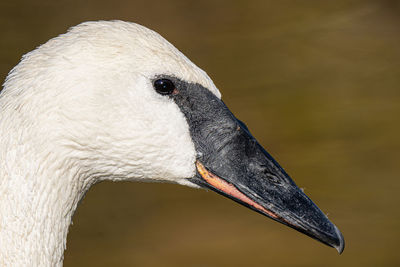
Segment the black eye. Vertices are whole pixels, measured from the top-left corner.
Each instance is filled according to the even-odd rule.
[[[173,93],[175,89],[175,85],[174,84],[171,80],[167,79],[159,79],[154,81],[153,85],[156,91],[160,94],[164,95],[168,95]]]

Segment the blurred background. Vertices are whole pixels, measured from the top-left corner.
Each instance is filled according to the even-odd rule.
[[[181,0],[167,1],[104,0],[62,1],[40,0],[35,1],[1,0],[0,5],[0,76],[2,81],[23,54],[82,21],[120,19],[140,23],[160,33],[209,74],[223,94],[223,99],[238,118],[244,121],[258,140],[281,164],[293,178],[341,230],[346,240],[346,248],[342,256],[330,248],[214,193],[170,184],[102,183],[91,189],[75,214],[68,238],[65,266],[190,266],[196,267],[233,266],[400,266],[399,242],[400,232],[400,1],[393,0],[281,1],[185,1]]]

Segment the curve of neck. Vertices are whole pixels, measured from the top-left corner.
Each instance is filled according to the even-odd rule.
[[[8,150],[6,154],[0,155],[1,164],[5,164],[0,169],[0,266],[62,266],[63,256],[66,245],[67,233],[74,212],[79,201],[91,185],[80,179],[78,173],[72,164],[56,161],[51,152],[44,156],[45,160],[38,161],[37,154],[27,152],[23,146]]]

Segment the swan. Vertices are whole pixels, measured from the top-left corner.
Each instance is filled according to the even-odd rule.
[[[297,186],[280,166],[253,137],[244,123],[237,119],[222,102],[220,93],[208,75],[156,32],[134,23],[119,21],[84,22],[68,30],[68,32],[50,40],[22,57],[21,61],[8,74],[0,94],[0,266],[62,266],[69,225],[79,202],[91,186],[101,181],[154,181],[175,183],[192,187],[210,189],[277,221],[337,249],[341,253],[344,247],[344,239],[339,230]]]

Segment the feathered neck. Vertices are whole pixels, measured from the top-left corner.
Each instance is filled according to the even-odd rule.
[[[1,153],[0,185],[0,266],[62,266],[64,250],[65,250],[68,230],[73,215],[79,201],[91,185],[90,180],[82,178],[83,176],[74,165],[72,161],[64,160],[52,152],[34,153],[29,146],[21,144],[8,149],[5,153]]]

